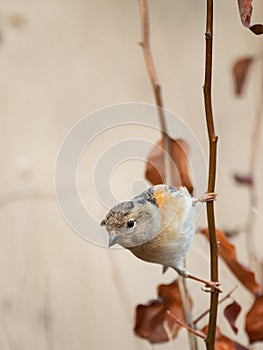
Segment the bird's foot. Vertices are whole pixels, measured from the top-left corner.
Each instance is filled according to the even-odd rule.
[[[213,201],[217,200],[217,193],[213,192],[209,193],[207,193],[203,196],[197,199],[194,199],[193,201],[193,205],[194,205],[199,202],[202,203],[210,202]]]
[[[211,293],[217,291],[218,293],[222,293],[222,291],[219,287],[221,284],[218,282],[214,282],[210,281],[212,282],[207,282],[204,288],[203,286],[202,289],[205,292]]]
[[[211,281],[207,281],[196,276],[189,274],[188,275],[184,277],[186,277],[202,283],[206,286],[201,289],[203,290],[211,293],[217,291],[218,293],[222,293],[222,291],[219,287],[221,284],[218,282]]]

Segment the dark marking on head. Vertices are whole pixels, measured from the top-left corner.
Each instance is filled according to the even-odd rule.
[[[154,205],[158,207],[156,200],[154,196],[154,186],[150,187],[145,191],[143,192],[139,195],[135,197],[134,196],[134,200],[138,203],[142,204],[142,205],[146,203],[146,201],[147,201]]]
[[[136,200],[136,204],[137,203],[142,205],[146,203],[146,199],[144,198],[138,198],[140,199]]]
[[[153,198],[149,199],[146,200],[148,201],[154,205],[158,207],[158,205],[156,200],[153,196]]]
[[[128,201],[126,201],[122,203],[123,208],[125,211],[129,211],[133,209],[134,209],[135,205],[135,202],[132,200]]]

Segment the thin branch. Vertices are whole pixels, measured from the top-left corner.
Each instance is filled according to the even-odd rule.
[[[210,193],[215,191],[216,170],[217,154],[217,138],[215,131],[212,107],[211,87],[212,77],[212,60],[213,38],[213,0],[207,0],[206,19],[206,31],[205,36],[206,40],[205,51],[205,71],[204,94],[205,111],[209,142],[209,171],[207,192]],[[210,267],[211,281],[218,282],[218,248],[217,243],[214,210],[214,202],[207,202],[207,214],[210,249]],[[208,332],[206,340],[206,344],[207,350],[214,350],[217,318],[218,300],[218,291],[215,290],[211,293]]]
[[[167,321],[165,320],[163,323],[163,327],[169,340],[169,342],[172,342],[173,340],[173,334],[171,330]]]
[[[149,20],[147,0],[139,0],[141,18],[142,38],[141,46],[143,51],[145,63],[152,86],[158,111],[159,121],[161,129],[162,137],[162,146],[164,150],[164,169],[165,169],[163,182],[165,183],[172,184],[172,176],[170,162],[170,140],[168,134],[167,127],[164,114],[164,106],[163,102],[162,91],[157,74],[153,59],[150,42]]]
[[[172,311],[167,310],[166,312],[170,317],[174,319],[176,323],[177,323],[181,326],[185,328],[190,332],[195,335],[203,339],[204,341],[206,338],[207,337],[203,334],[193,329],[186,324],[175,317],[171,312]]]
[[[44,327],[46,339],[47,348],[48,350],[52,350],[53,348],[53,346],[51,334],[50,330],[51,330],[50,324],[51,320],[50,313],[49,292],[49,285],[47,275],[44,278]]]
[[[141,46],[143,51],[145,63],[152,86],[154,92],[155,100],[158,111],[159,121],[161,129],[162,135],[162,147],[164,151],[164,175],[163,182],[167,184],[173,185],[173,179],[171,159],[171,144],[167,128],[164,112],[164,108],[162,92],[161,85],[160,85],[155,66],[151,49],[150,38],[150,34],[149,13],[148,9],[147,0],[139,0],[141,23],[142,35],[142,39]],[[185,321],[190,325],[192,325],[192,317],[187,289],[185,283],[183,279],[179,279],[179,285]],[[190,348],[193,350],[197,350],[197,344],[196,340],[191,333],[188,333]]]
[[[112,254],[112,250],[108,249],[109,267],[110,265],[112,279],[114,283],[120,304],[122,305],[123,310],[124,310],[128,321],[130,321],[131,316],[129,311],[131,308],[129,307],[131,304],[128,291],[126,287],[125,283],[123,283],[120,273],[119,265],[115,258],[115,255]]]
[[[260,145],[261,135],[262,129],[263,109],[263,75],[261,78],[261,88],[260,90],[261,94],[258,103],[256,112],[256,116],[254,122],[252,136],[252,142],[250,154],[250,162],[249,173],[252,178],[252,184],[249,188],[249,204],[248,202],[249,210],[248,219],[247,223],[246,232],[249,265],[252,270],[257,271],[259,263],[258,263],[256,255],[255,255],[254,238],[255,214],[257,213],[258,203],[257,185],[256,181],[257,173],[258,158],[259,154],[258,150]],[[261,67],[261,74],[263,74],[263,61],[262,56],[260,61]]]
[[[191,306],[190,305],[190,296],[186,285],[186,281],[184,277],[180,276],[179,276],[178,280],[178,284],[182,302],[183,313],[186,324],[192,328],[196,328],[193,322]],[[198,348],[197,340],[190,331],[189,333],[188,331],[188,342],[189,340],[190,349],[194,349],[197,350]]]
[[[218,305],[222,303],[230,297],[237,288],[237,287],[236,285],[233,289],[222,298],[219,300]],[[208,314],[209,314],[210,310],[211,309],[208,309],[205,311],[200,315],[193,321],[193,324],[196,324]]]

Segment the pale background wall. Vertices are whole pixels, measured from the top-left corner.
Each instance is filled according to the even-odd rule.
[[[66,224],[57,206],[54,196],[53,178],[56,155],[64,136],[79,119],[96,109],[115,103],[135,101],[153,103],[153,98],[140,49],[137,44],[140,40],[138,1],[79,1],[61,1],[3,0],[0,7],[1,44],[0,49],[1,172],[0,197],[1,252],[0,275],[0,348],[25,350],[60,349],[150,349],[149,344],[132,336],[134,306],[154,297],[156,284],[174,279],[172,271],[162,276],[159,267],[140,262],[125,251],[104,249],[91,244],[77,236]],[[253,35],[241,26],[235,1],[216,1],[215,16],[215,31],[214,105],[217,131],[220,136],[217,191],[221,194],[217,206],[217,222],[220,227],[236,227],[245,222],[247,210],[247,191],[234,186],[230,176],[234,170],[245,171],[248,164],[251,124],[253,117],[255,88],[250,88],[244,100],[234,100],[230,71],[233,60],[240,56],[259,52],[262,47],[262,38]],[[183,118],[189,125],[206,151],[207,139],[202,100],[204,36],[204,1],[151,0],[153,48],[167,108]],[[208,270],[206,242],[197,236],[187,263],[192,272],[205,274]],[[208,299],[195,283],[190,282],[191,293],[199,300],[195,312],[206,307]],[[257,226],[257,250],[262,256],[262,202],[260,205]],[[233,278],[222,264],[221,277],[228,291],[233,284]],[[263,19],[262,0],[255,3],[254,23]],[[248,293],[240,289],[236,294],[247,308],[251,300]],[[245,240],[241,236],[237,240],[240,246],[239,256],[246,260]],[[100,155],[96,150],[89,155],[95,161]],[[185,335],[183,330],[177,342],[183,345]],[[39,199],[29,198],[32,192],[41,194]],[[154,347],[155,349],[170,349],[171,344]],[[246,336],[242,334],[235,338],[246,343]],[[14,21],[14,14],[23,17],[24,21]],[[85,167],[80,179],[85,186]],[[225,333],[233,336],[228,326],[224,326]],[[103,216],[104,211],[101,207],[97,217]],[[262,180],[259,175],[260,187],[262,193]],[[138,176],[142,175],[142,169],[138,168]],[[125,181],[122,176],[122,189]]]

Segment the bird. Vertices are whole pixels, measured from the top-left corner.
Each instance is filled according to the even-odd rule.
[[[169,268],[174,269],[179,275],[185,278],[189,278],[205,284],[205,290],[221,292],[218,282],[208,281],[193,275],[188,272],[185,267],[185,256],[191,246],[195,232],[195,226],[196,204],[200,202],[212,201],[216,199],[216,193],[209,193],[198,199],[191,196],[186,187],[181,186],[177,188],[168,185],[163,184],[152,186],[133,198],[119,203],[109,210],[105,217],[100,224],[106,228],[109,238],[109,247],[118,244],[128,250],[138,258],[144,261],[159,264],[163,266],[163,273]]]

